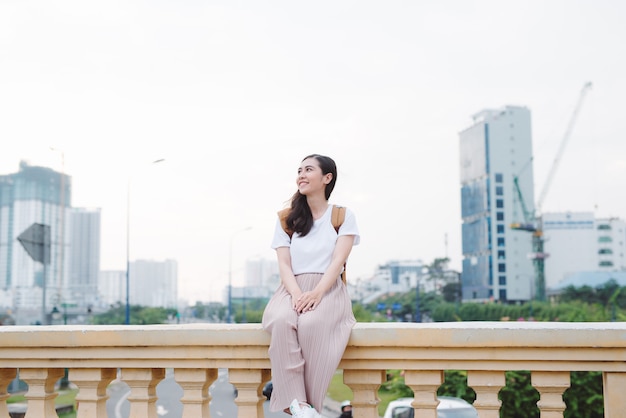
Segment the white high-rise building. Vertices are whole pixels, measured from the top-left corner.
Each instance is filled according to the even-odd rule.
[[[278,275],[278,262],[274,259],[270,260],[263,258],[254,258],[246,260],[245,271],[245,286],[252,287],[272,286],[276,284],[272,282],[272,279]]]
[[[130,305],[137,305],[153,307],[173,308],[177,308],[178,296],[177,285],[178,273],[176,260],[166,260],[162,262],[147,260],[138,260],[130,263],[129,277],[130,287]]]
[[[544,252],[549,255],[544,262],[546,289],[554,289],[559,282],[569,275],[574,273],[597,270],[598,262],[598,242],[594,214],[590,212],[583,212],[569,213],[544,213],[542,217],[544,246]]]
[[[528,255],[532,250],[530,232],[510,229],[511,223],[529,221],[528,217],[534,210],[531,123],[530,111],[524,107],[507,106],[502,108],[485,110],[475,115],[471,126],[460,133],[460,154],[463,266],[462,277],[463,301],[479,301],[493,299],[503,301],[523,301],[532,299],[534,292],[534,270]]]
[[[98,298],[98,276],[100,268],[100,228],[101,222],[100,209],[73,208],[70,213],[70,247],[68,291],[68,299],[81,306],[95,305]]]
[[[545,263],[546,288],[551,289],[557,289],[562,287],[563,282],[569,282],[571,277],[600,272],[609,272],[626,271],[626,222],[618,218],[595,218],[593,212],[567,212],[563,213],[543,213],[544,251],[548,254]]]
[[[118,303],[125,304],[126,296],[126,271],[122,270],[111,270],[109,271],[100,271],[98,281],[98,291],[99,297],[98,306],[105,308],[107,308]]]

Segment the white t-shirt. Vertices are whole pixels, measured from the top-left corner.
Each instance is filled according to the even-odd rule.
[[[282,247],[290,247],[292,271],[295,275],[306,273],[324,273],[330,264],[338,236],[347,235],[355,235],[354,245],[359,245],[360,238],[354,214],[347,207],[344,221],[337,234],[332,224],[331,217],[333,204],[329,206],[323,217],[315,220],[310,232],[302,238],[298,233],[294,233],[291,239],[283,229],[279,218],[277,219],[274,236],[271,247],[275,249]]]

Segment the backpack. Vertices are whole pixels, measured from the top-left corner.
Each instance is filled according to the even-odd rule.
[[[333,205],[332,209],[331,218],[331,222],[337,233],[339,232],[339,229],[345,220],[346,208],[342,206],[337,205]],[[286,208],[278,212],[278,215],[283,229],[289,236],[291,238],[294,232],[290,230],[287,225],[287,218],[292,208]],[[344,268],[341,274],[342,281],[346,284],[346,265],[344,262]]]

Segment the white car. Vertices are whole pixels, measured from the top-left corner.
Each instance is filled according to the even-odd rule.
[[[471,404],[460,398],[444,396],[439,396],[438,399],[440,402],[437,407],[437,418],[478,418],[478,414],[476,410]],[[414,410],[411,404],[414,398],[399,398],[389,403],[385,412],[384,418],[414,418]]]

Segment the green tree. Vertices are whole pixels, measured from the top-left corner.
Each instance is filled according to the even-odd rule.
[[[381,320],[380,316],[376,317],[374,313],[366,308],[362,303],[353,302],[352,306],[353,312],[357,322],[376,322]]]
[[[427,266],[429,276],[428,279],[433,282],[434,288],[437,289],[444,283],[445,279],[445,272],[448,268],[449,258],[446,257],[442,258],[435,258],[432,263]]]
[[[467,372],[455,370],[446,370],[444,373],[444,383],[438,388],[437,395],[440,396],[451,396],[461,398],[470,403],[474,402],[476,398],[476,394],[474,390],[467,385]]]
[[[598,371],[590,372],[571,372],[571,385],[564,393],[563,398],[567,408],[564,414],[564,418],[602,418],[604,415],[604,404],[602,392],[602,373]]]
[[[451,282],[443,285],[442,291],[443,299],[447,302],[455,303],[459,301],[461,296],[461,283],[457,282]]]
[[[499,397],[502,403],[500,414],[500,418],[539,418],[540,414],[536,404],[539,399],[539,393],[532,387],[531,382],[530,372],[526,371],[507,371],[505,374],[506,385],[500,390]]]
[[[164,323],[171,317],[175,316],[177,312],[176,309],[166,308],[144,307],[136,305],[130,305],[130,324],[133,325],[159,324]],[[94,315],[92,318],[92,323],[96,325],[125,324],[125,306],[119,303],[108,311],[101,314]]]

